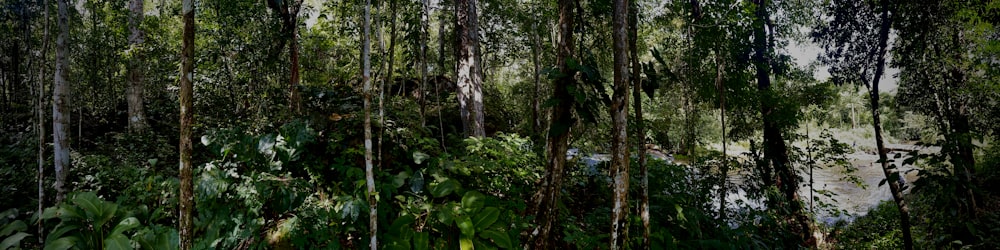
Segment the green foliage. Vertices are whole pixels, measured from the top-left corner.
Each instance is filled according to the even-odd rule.
[[[891,200],[882,202],[876,207],[869,210],[867,214],[857,218],[852,222],[840,221],[832,227],[830,235],[833,243],[839,249],[897,249],[902,248],[903,244],[901,229],[899,227],[899,211],[895,203]]]
[[[99,199],[93,192],[71,194],[67,202],[61,203],[56,206],[45,209],[40,218],[48,221],[58,219],[58,223],[47,235],[45,249],[132,249],[134,239],[145,249],[177,249],[176,241],[161,240],[152,242],[145,239],[168,238],[171,233],[176,234],[173,230],[160,230],[156,232],[152,232],[147,229],[143,229],[142,233],[135,233],[141,225],[137,218],[119,210],[119,205]]]
[[[4,239],[0,243],[0,250],[17,249],[21,249],[21,241],[27,237],[32,236],[26,232],[28,228],[24,221],[11,219],[17,214],[17,209],[9,209],[0,213],[0,226],[0,239]]]

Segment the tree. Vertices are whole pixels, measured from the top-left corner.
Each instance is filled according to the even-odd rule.
[[[140,27],[144,17],[143,0],[131,0],[129,5],[130,13],[128,20],[129,26],[131,33],[129,39],[131,54],[128,67],[128,73],[129,81],[127,94],[128,112],[128,125],[130,132],[143,132],[148,127],[145,115],[143,104],[143,97],[144,91],[143,80],[144,74],[142,69],[144,56],[141,47],[145,39],[145,35]]]
[[[288,42],[289,58],[289,109],[295,114],[301,113],[301,98],[298,89],[300,79],[298,37],[298,14],[301,9],[303,0],[290,0],[286,1],[278,0],[267,0],[268,7],[275,11],[279,18],[282,27],[281,32]],[[283,40],[279,45],[284,43]]]
[[[782,135],[781,128],[777,122],[776,101],[777,96],[771,88],[771,76],[772,64],[771,55],[773,48],[773,37],[768,37],[768,30],[773,30],[769,15],[768,6],[769,0],[754,0],[753,39],[753,54],[752,59],[756,73],[757,89],[762,97],[760,103],[761,112],[763,123],[763,148],[766,165],[760,167],[765,168],[769,167],[773,168],[775,174],[773,183],[782,194],[783,203],[787,202],[789,219],[793,224],[792,231],[798,235],[803,242],[811,244],[812,238],[810,221],[804,214],[797,194],[798,178],[790,163],[787,150],[787,146]],[[795,247],[789,243],[790,247]]]
[[[180,179],[180,198],[179,231],[180,249],[184,250],[191,249],[193,240],[193,221],[194,199],[192,173],[192,147],[193,103],[194,51],[194,35],[195,31],[194,14],[194,0],[184,0],[182,10],[183,29],[182,42],[179,101],[180,105],[180,132],[179,147],[180,165],[179,169]]]
[[[69,113],[70,99],[70,83],[68,79],[69,73],[69,45],[68,0],[57,0],[58,8],[57,24],[59,28],[59,32],[56,42],[56,57],[53,87],[53,138],[54,150],[53,154],[56,179],[54,185],[56,192],[56,203],[61,202],[65,197],[65,182],[68,175],[69,168],[71,168],[69,142],[68,135],[70,127]]]
[[[457,78],[458,91],[457,96],[460,108],[464,131],[467,136],[480,137],[485,137],[482,89],[482,79],[478,59],[479,45],[476,0],[457,0],[455,4],[456,22],[456,31],[459,38],[456,50],[458,67]]]
[[[375,188],[373,168],[373,152],[371,128],[371,106],[372,86],[370,76],[371,67],[370,64],[370,33],[371,28],[370,5],[370,0],[365,0],[363,15],[362,44],[362,78],[364,101],[364,110],[365,116],[364,120],[365,148],[365,167],[367,191],[367,200],[369,204],[369,221],[370,249],[378,249],[377,238],[377,227],[378,223],[377,204],[377,200]]]
[[[37,156],[38,170],[37,176],[38,188],[38,215],[42,214],[45,202],[44,177],[45,168],[44,163],[45,159],[44,155],[45,149],[45,125],[44,127],[45,115],[44,108],[45,100],[44,96],[45,88],[44,76],[46,67],[44,62],[48,51],[49,27],[49,1],[41,1],[42,8],[44,13],[43,34],[41,56],[42,61],[39,65],[39,71],[37,87],[36,109],[36,124],[38,143],[37,148],[38,152]],[[38,221],[38,231],[39,243],[44,243],[43,237],[44,233],[44,226],[43,222],[40,218]]]
[[[576,122],[571,113],[575,101],[567,88],[575,83],[575,69],[570,67],[570,62],[574,53],[574,0],[558,0],[558,18],[559,35],[556,54],[556,64],[559,71],[558,76],[554,83],[553,94],[552,98],[558,101],[549,112],[550,125],[547,135],[546,149],[547,163],[541,186],[535,196],[535,209],[537,225],[532,234],[534,249],[550,249],[558,247],[552,234],[552,230],[559,213],[558,207],[563,179],[570,129]]]
[[[642,65],[639,62],[637,44],[638,36],[637,32],[638,28],[638,4],[633,1],[628,14],[629,18],[628,45],[630,54],[631,70],[632,90],[636,123],[636,134],[635,141],[639,167],[642,178],[640,184],[640,206],[639,211],[642,222],[643,232],[642,244],[640,249],[650,249],[651,245],[650,238],[650,215],[649,208],[648,177],[649,173],[646,165],[647,156],[645,148],[645,135],[641,96],[641,69]]]
[[[938,131],[944,136],[941,152],[948,157],[955,170],[946,170],[956,177],[955,197],[961,197],[956,204],[962,215],[975,215],[978,206],[974,188],[976,168],[973,139],[981,135],[973,117],[977,114],[995,114],[996,92],[990,89],[996,79],[989,79],[988,69],[997,68],[989,62],[996,60],[996,56],[987,54],[981,48],[986,47],[995,36],[990,28],[990,13],[995,16],[997,6],[985,4],[981,1],[924,1],[899,4],[893,17],[898,37],[893,47],[893,65],[901,70],[898,94],[899,102],[920,113],[936,118]],[[990,127],[992,122],[987,121],[981,127]],[[985,34],[978,30],[987,30]]]
[[[612,34],[614,55],[613,56],[614,90],[610,112],[612,123],[611,158],[611,171],[614,195],[612,211],[611,249],[625,248],[627,243],[627,225],[628,203],[627,197],[629,181],[629,159],[627,139],[628,87],[629,83],[628,32],[628,5],[627,0],[613,0]]]
[[[904,248],[909,249],[913,248],[909,217],[909,209],[902,192],[905,188],[895,164],[890,164],[884,140],[879,108],[879,83],[885,70],[885,55],[887,51],[889,35],[893,20],[891,13],[894,3],[889,0],[881,0],[877,6],[871,2],[843,1],[832,1],[827,9],[834,18],[829,24],[825,24],[814,31],[814,37],[824,45],[826,51],[825,62],[831,65],[830,72],[837,82],[862,83],[869,91],[869,100],[872,117],[872,122],[880,164],[899,212]],[[872,26],[877,22],[879,26]]]

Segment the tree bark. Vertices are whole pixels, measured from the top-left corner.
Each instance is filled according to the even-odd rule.
[[[753,25],[754,51],[753,61],[756,69],[757,87],[760,94],[764,96],[761,102],[761,111],[763,122],[763,144],[765,160],[775,170],[774,183],[784,197],[781,203],[771,203],[772,207],[781,211],[783,206],[788,206],[789,218],[792,222],[792,232],[800,237],[801,243],[786,242],[787,247],[797,247],[800,243],[813,244],[810,221],[804,214],[797,194],[798,178],[791,166],[787,151],[787,147],[782,134],[781,129],[777,123],[774,104],[775,97],[771,90],[770,71],[770,55],[773,44],[769,42],[767,33],[770,23],[767,4],[769,0],[754,0],[756,7]]]
[[[370,5],[370,0],[365,0],[363,15],[362,54],[362,74],[365,118],[364,122],[365,144],[365,163],[367,194],[366,194],[369,205],[369,227],[370,241],[369,245],[370,249],[378,249],[377,238],[378,215],[377,210],[377,200],[374,179],[372,152],[373,152],[371,126],[371,106],[372,86],[370,76],[371,72],[370,59],[370,32],[371,28]]]
[[[636,152],[638,156],[638,163],[642,178],[640,184],[640,200],[639,209],[643,230],[642,244],[639,249],[645,249],[647,250],[651,248],[650,235],[650,220],[649,205],[648,182],[647,156],[645,144],[645,131],[641,99],[641,67],[639,60],[637,45],[638,36],[637,32],[638,26],[638,3],[632,2],[630,10],[628,14],[629,18],[628,24],[629,28],[629,34],[628,41],[630,53],[632,90],[636,121]]]
[[[147,120],[145,115],[143,106],[144,84],[143,82],[144,74],[142,69],[144,56],[140,48],[146,36],[140,27],[144,17],[143,0],[131,0],[129,6],[130,10],[129,23],[130,34],[129,41],[132,52],[130,57],[128,73],[129,77],[129,82],[127,95],[128,111],[128,127],[130,132],[135,133],[140,133],[145,131],[147,127]]]
[[[545,174],[542,179],[541,187],[534,197],[537,226],[532,233],[534,249],[551,249],[558,248],[556,240],[551,233],[559,214],[558,203],[560,197],[566,158],[570,129],[575,122],[571,114],[573,99],[567,88],[575,82],[575,70],[569,67],[569,62],[572,58],[574,47],[573,35],[574,27],[574,0],[558,0],[559,14],[559,35],[556,60],[561,76],[556,80],[553,90],[553,98],[560,100],[549,113],[550,127],[547,136],[546,152],[548,159]]]
[[[427,55],[427,39],[429,39],[428,29],[429,23],[429,0],[422,0],[421,13],[419,52],[420,60],[420,71],[421,83],[418,87],[419,93],[420,117],[420,123],[422,127],[426,125],[426,90],[428,70]]]
[[[40,1],[44,12],[43,33],[42,48],[40,56],[39,71],[37,87],[36,110],[36,123],[38,144],[37,147],[38,153],[37,157],[38,169],[37,173],[38,195],[38,210],[37,212],[40,216],[44,210],[45,199],[44,180],[44,176],[45,169],[44,165],[45,139],[45,114],[44,110],[45,100],[45,85],[44,78],[49,35],[49,1]],[[44,244],[44,222],[39,215],[38,224],[38,240],[40,244]]]
[[[720,119],[722,139],[722,163],[720,170],[722,177],[719,194],[720,198],[719,216],[721,223],[726,223],[727,216],[726,211],[726,206],[727,204],[726,197],[728,193],[728,175],[729,169],[727,149],[727,133],[725,116],[726,118],[726,106],[725,99],[726,91],[723,72],[725,71],[725,66],[719,58],[719,54],[716,54],[717,75],[716,80],[716,86],[718,91],[720,108]]]
[[[438,44],[438,52],[437,69],[440,71],[438,76],[444,76],[447,71],[445,67],[445,51],[447,47],[445,41],[445,23],[446,23],[445,19],[446,15],[439,15]],[[439,124],[440,143],[442,150],[447,151],[445,140],[445,135],[443,123],[442,108],[442,103],[440,89],[442,84],[439,77],[435,84],[435,92],[437,104],[437,109]],[[443,5],[441,12],[446,13]]]
[[[612,35],[614,53],[613,57],[614,89],[610,111],[612,121],[611,156],[611,165],[614,193],[612,212],[611,239],[611,249],[627,248],[628,230],[628,202],[627,198],[629,182],[629,162],[627,128],[628,90],[629,90],[628,43],[627,31],[628,27],[628,0],[613,0]]]
[[[58,15],[57,20],[59,31],[56,42],[56,61],[53,86],[53,120],[54,166],[56,178],[54,185],[56,192],[56,203],[61,202],[65,196],[65,183],[70,166],[70,152],[68,136],[70,125],[69,113],[70,99],[70,88],[68,79],[69,71],[69,45],[68,0],[57,0],[58,6]]]
[[[192,173],[192,129],[194,113],[193,102],[194,48],[195,23],[194,18],[194,0],[184,0],[182,10],[183,28],[181,62],[181,70],[179,99],[180,105],[180,137],[179,141],[180,169],[180,197],[179,230],[180,249],[184,250],[191,249],[193,240],[193,221],[194,199]]]
[[[458,65],[457,80],[458,91],[457,95],[463,122],[463,128],[467,136],[480,137],[485,137],[482,97],[482,79],[480,74],[478,58],[478,27],[476,17],[476,0],[457,0],[455,4],[456,18],[456,31],[458,35],[457,60]]]
[[[540,70],[541,66],[539,55],[541,52],[541,44],[538,28],[537,30],[539,20],[534,20],[537,21],[533,23],[531,32],[532,34],[531,58],[533,69],[533,78],[532,107],[532,113],[531,111],[532,118],[531,123],[532,133],[536,135],[539,134],[539,128],[541,127],[539,119],[540,105],[539,95],[540,89]]]
[[[909,219],[909,210],[907,202],[904,199],[902,192],[904,186],[900,180],[903,178],[899,173],[895,165],[889,164],[889,160],[887,155],[888,151],[885,147],[880,119],[879,102],[879,82],[884,72],[885,64],[885,54],[888,46],[887,42],[892,24],[892,20],[889,12],[891,7],[889,1],[882,1],[881,23],[879,33],[878,48],[878,54],[876,54],[876,66],[872,81],[869,87],[870,92],[869,96],[871,107],[873,127],[878,152],[879,160],[891,192],[900,214],[901,229],[903,234],[904,249],[913,249],[911,226]]]

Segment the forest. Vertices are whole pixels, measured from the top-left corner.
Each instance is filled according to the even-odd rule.
[[[854,249],[1000,249],[1000,124],[1000,0],[631,0],[0,0],[0,249]]]

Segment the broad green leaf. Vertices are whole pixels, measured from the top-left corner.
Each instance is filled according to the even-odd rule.
[[[437,214],[438,220],[440,222],[444,224],[449,224],[454,220],[455,214],[455,207],[454,203],[450,203],[440,206],[440,209]]]
[[[135,228],[140,226],[140,222],[134,217],[128,217],[130,218],[123,219],[119,224],[114,227],[111,233],[112,235],[117,234],[123,234],[127,231]]]
[[[0,250],[6,250],[12,248],[21,246],[20,245],[20,241],[24,238],[31,235],[23,232],[18,232],[0,242]]]
[[[6,236],[12,234],[13,232],[24,231],[27,227],[25,223],[23,221],[17,220],[6,225],[1,229],[0,230],[0,237]],[[0,250],[4,249],[0,248]]]
[[[393,181],[394,188],[398,188],[402,187],[405,183],[406,179],[410,178],[410,174],[405,171],[402,171],[395,175]]]
[[[431,157],[427,154],[419,151],[415,151],[412,155],[413,158],[415,163],[418,164],[422,164],[423,161]]]
[[[430,249],[429,242],[429,233],[427,232],[416,232],[413,237],[412,241],[414,241],[412,245],[414,250],[426,250]]]
[[[481,231],[489,227],[494,224],[497,220],[499,216],[500,212],[498,208],[492,207],[487,207],[474,215],[473,222],[477,231]]]
[[[494,230],[485,230],[480,232],[480,237],[492,240],[495,244],[501,248],[509,249],[514,247],[512,242],[508,234]]]
[[[416,220],[413,215],[408,214],[399,217],[394,221],[389,228],[389,232],[395,235],[401,235],[401,232],[408,230],[410,225]]]
[[[460,235],[460,249],[463,250],[474,250],[474,245],[471,236],[462,235],[461,237]]]
[[[474,225],[470,219],[466,216],[460,216],[455,219],[455,221],[460,230],[462,234],[462,235],[469,236],[474,236],[476,230]]]
[[[104,244],[104,250],[129,250],[133,249],[128,238],[123,235],[119,233],[112,233],[105,239]]]
[[[461,184],[456,181],[452,179],[448,179],[431,187],[430,192],[435,197],[442,197],[447,195],[461,188]]]
[[[46,240],[45,241],[48,245],[48,242],[53,242],[60,238],[67,233],[77,229],[80,228],[76,225],[60,224],[56,226],[56,227],[53,231],[46,236]]]
[[[61,210],[57,207],[47,207],[49,208],[45,208],[41,215],[41,220],[46,220],[58,217],[59,215],[59,210]]]
[[[69,249],[76,245],[79,239],[75,237],[64,237],[51,241],[47,240],[45,245],[44,250],[64,250]]]
[[[474,190],[465,193],[462,199],[462,205],[465,212],[470,213],[474,213],[484,206],[485,202],[486,196],[479,192]]]

